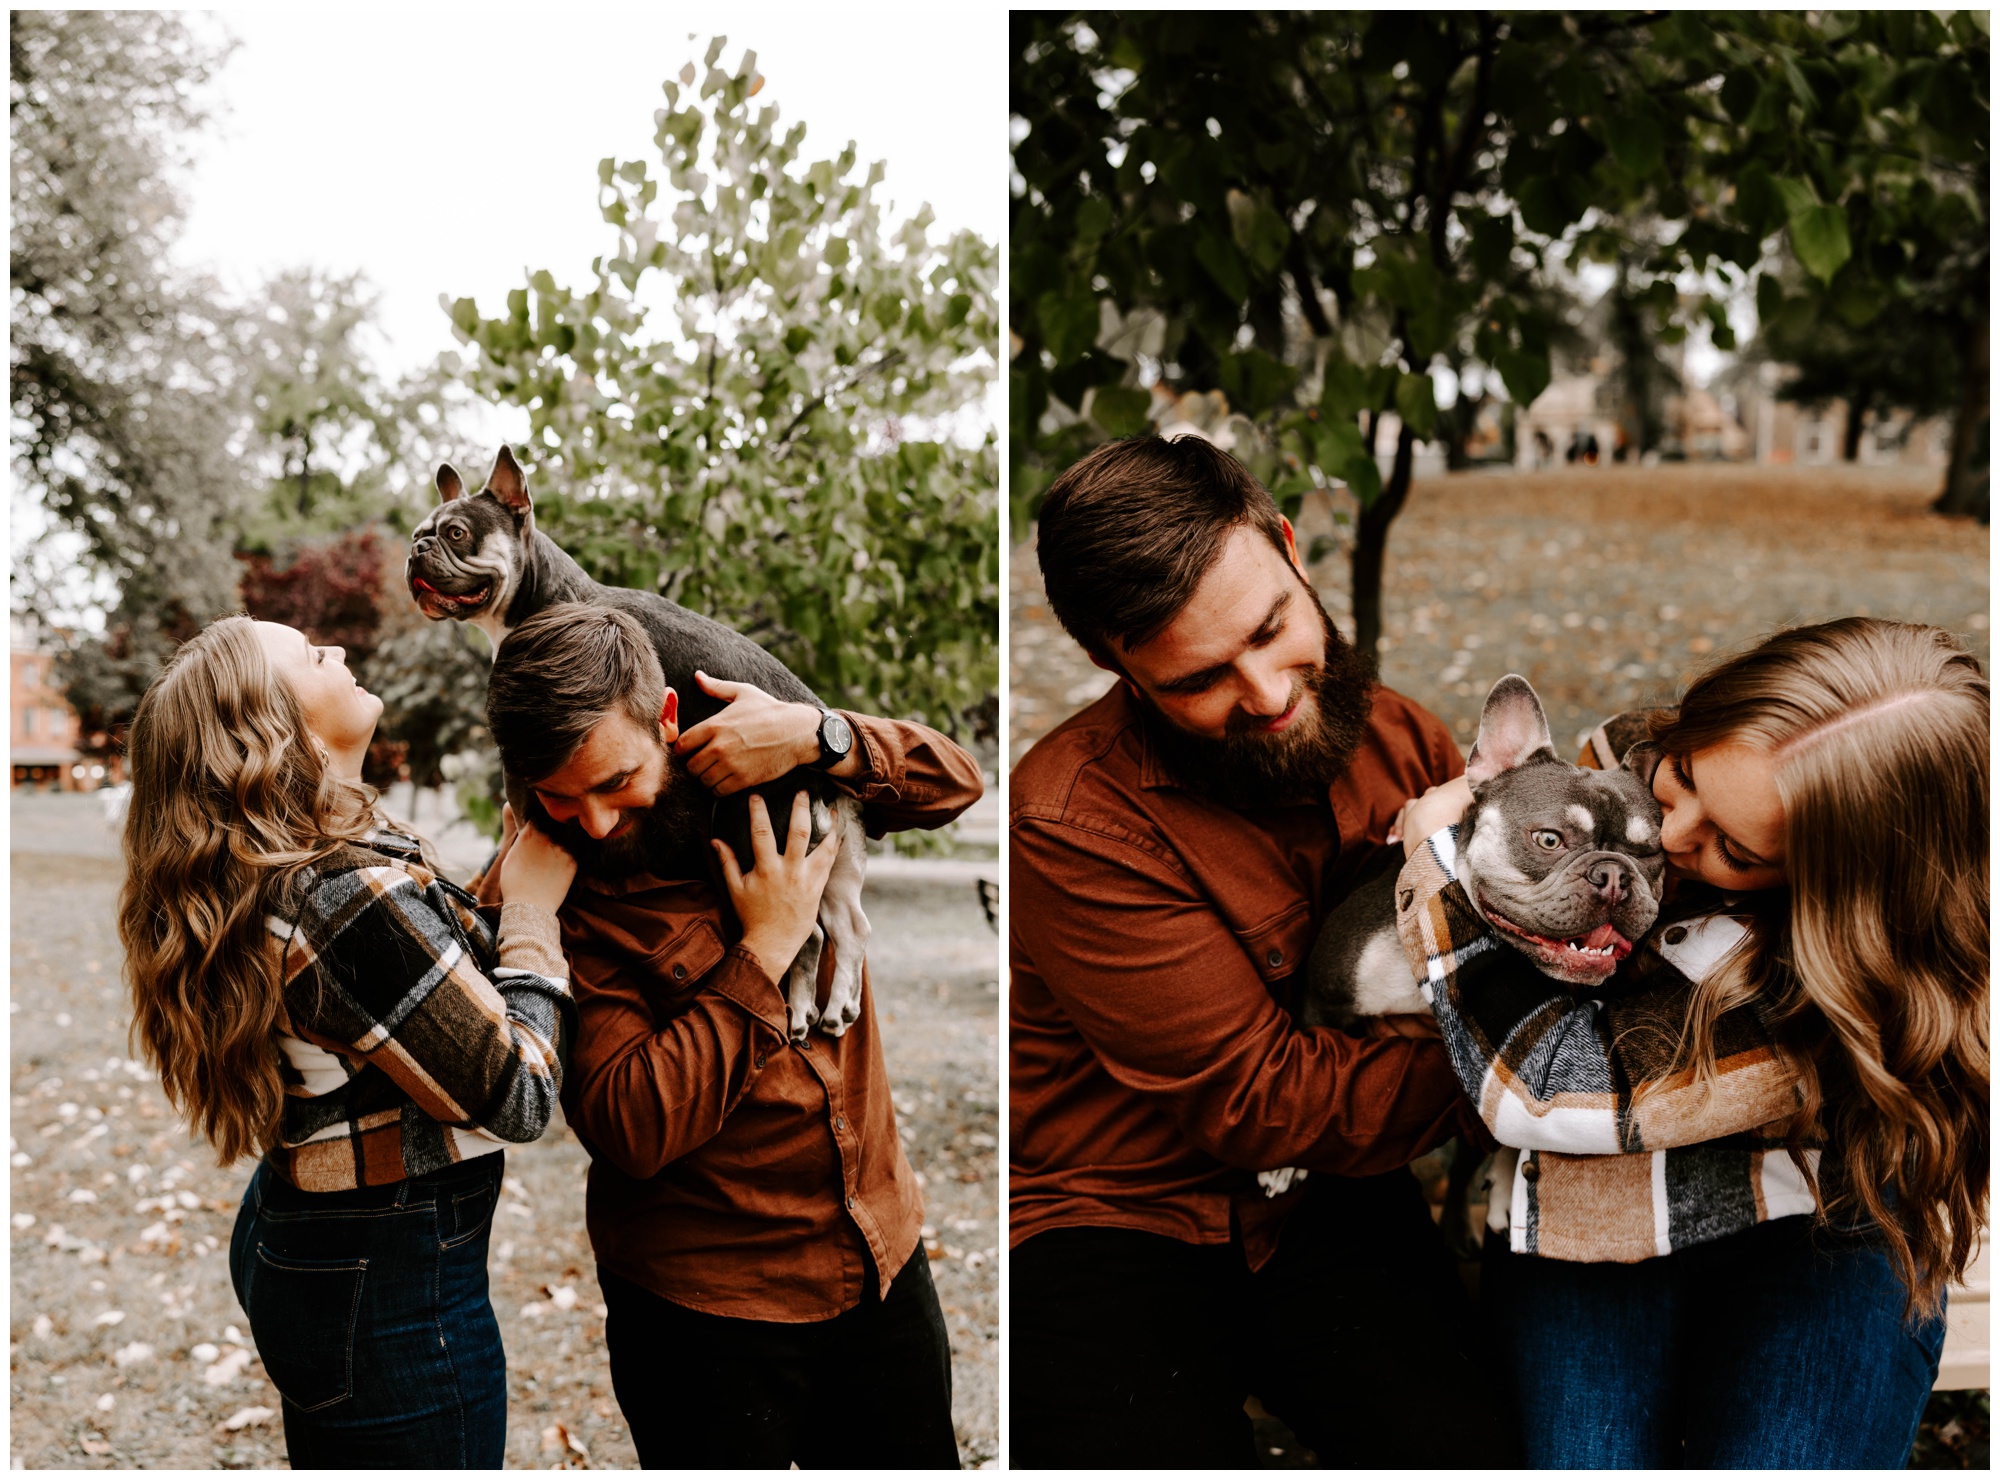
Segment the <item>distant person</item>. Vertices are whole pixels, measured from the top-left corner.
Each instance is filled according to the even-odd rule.
[[[1503,1230],[1488,1236],[1480,1291],[1517,1397],[1528,1465],[1556,1469],[1902,1469],[1938,1369],[1947,1283],[1964,1278],[1986,1218],[1990,1169],[1989,980],[1989,685],[1975,660],[1939,628],[1852,617],[1783,632],[1697,677],[1677,708],[1616,716],[1593,735],[1585,763],[1611,767],[1636,746],[1662,810],[1668,892],[1645,948],[1597,1000],[1580,1001],[1501,948],[1445,866],[1470,790],[1454,781],[1410,805],[1399,894],[1412,969],[1431,983],[1438,1018],[1464,1083],[1493,1128],[1516,1147],[1492,1193]]]
[[[505,1354],[488,1295],[487,1247],[507,1146],[539,1138],[556,1110],[574,1018],[555,917],[576,866],[540,832],[522,832],[500,870],[498,929],[440,874],[419,839],[387,822],[360,774],[383,704],[352,679],[339,646],[316,646],[294,628],[236,616],[217,621],[181,647],[143,695],[127,739],[132,778],[119,923],[138,1038],[171,1103],[215,1149],[221,1165],[259,1154],[232,1233],[229,1270],[263,1365],[280,1394],[288,1459],[293,1468],[499,1468],[505,1455],[507,1400]]]
[[[580,1028],[563,1106],[591,1158],[584,1211],[608,1315],[605,1328],[612,1384],[645,1468],[957,1468],[948,1335],[922,1241],[923,1193],[902,1148],[871,990],[845,1034],[792,1040],[780,979],[812,931],[839,834],[811,849],[805,793],[790,817],[767,817],[761,796],[748,800],[756,855],[748,871],[706,831],[713,800],[814,764],[861,800],[868,832],[944,826],[982,795],[978,762],[947,738],[923,725],[781,701],[749,684],[704,683],[727,707],[683,733],[653,642],[631,616],[605,606],[549,606],[506,635],[489,683],[488,723],[509,775],[526,781],[528,816],[574,854],[582,871],[561,910],[563,941],[573,967]],[[827,748],[830,718],[840,720],[839,750]]]
[[[1594,433],[1586,433],[1583,440],[1581,456],[1586,465],[1596,466],[1600,459],[1600,444]]]
[[[1534,457],[1534,464],[1537,469],[1552,466],[1556,460],[1555,445],[1544,428],[1536,428],[1533,435]]]
[[[1564,459],[1567,464],[1574,465],[1583,457],[1584,451],[1583,433],[1576,431],[1572,435],[1564,454]]]

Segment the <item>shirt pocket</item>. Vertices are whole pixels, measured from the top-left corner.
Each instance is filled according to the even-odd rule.
[[[1311,911],[1306,902],[1300,901],[1295,907],[1248,930],[1236,931],[1237,936],[1254,967],[1267,985],[1279,984],[1304,966],[1313,942]]]
[[[701,979],[719,963],[727,952],[719,931],[713,921],[697,916],[669,935],[662,945],[638,964],[638,972],[647,1000],[670,1011],[684,1007],[698,988]]]

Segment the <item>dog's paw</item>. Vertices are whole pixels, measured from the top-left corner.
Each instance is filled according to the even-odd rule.
[[[1283,1194],[1295,1185],[1302,1184],[1308,1174],[1304,1169],[1288,1167],[1258,1174],[1257,1179],[1267,1198],[1274,1198]]]
[[[821,1021],[821,1014],[816,1005],[808,998],[802,1005],[796,1002],[788,1004],[788,1023],[791,1041],[795,1044],[803,1045],[812,1029]]]

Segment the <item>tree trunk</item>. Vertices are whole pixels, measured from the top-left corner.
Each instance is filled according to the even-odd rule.
[[[1858,460],[1858,452],[1865,425],[1866,416],[1873,393],[1868,388],[1856,388],[1848,400],[1843,431],[1842,460],[1852,464]]]
[[[1352,601],[1356,624],[1356,648],[1371,655],[1378,651],[1381,632],[1381,599],[1386,540],[1389,528],[1406,500],[1412,479],[1414,434],[1406,424],[1400,428],[1390,476],[1380,495],[1358,514],[1356,541],[1351,559]]]
[[[1944,488],[1931,508],[1939,513],[1974,516],[1982,525],[1990,522],[1990,424],[1989,319],[1983,315],[1969,327],[1961,346],[1962,381],[1960,402],[1954,417],[1951,452]]]

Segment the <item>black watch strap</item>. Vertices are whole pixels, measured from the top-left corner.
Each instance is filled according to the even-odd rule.
[[[819,755],[814,764],[822,770],[838,764],[846,758],[853,748],[854,738],[852,727],[842,714],[829,710],[823,712],[818,731]]]

